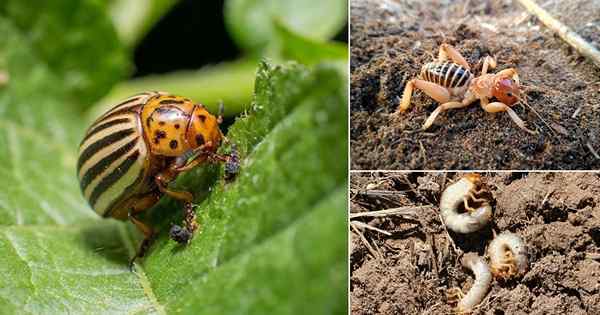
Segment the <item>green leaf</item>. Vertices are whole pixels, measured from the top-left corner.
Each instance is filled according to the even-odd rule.
[[[213,112],[217,112],[220,102],[224,103],[225,116],[230,117],[242,112],[251,103],[257,60],[241,60],[208,66],[196,71],[180,71],[168,74],[149,76],[126,81],[118,84],[91,110],[88,119],[91,121],[123,99],[141,91],[160,90],[168,91],[177,95],[183,95],[197,102],[204,104]]]
[[[346,314],[347,245],[346,234],[347,115],[345,77],[335,66],[322,65],[309,69],[296,64],[273,66],[265,62],[259,67],[255,84],[255,98],[245,117],[239,119],[228,131],[228,138],[238,146],[242,159],[240,175],[230,184],[216,178],[191,178],[196,190],[208,192],[197,198],[201,230],[188,247],[181,248],[167,238],[165,226],[179,219],[180,205],[167,200],[150,211],[164,218],[158,239],[135,274],[128,271],[127,262],[135,250],[139,233],[128,224],[97,218],[81,197],[75,175],[77,145],[86,127],[69,99],[69,87],[62,84],[61,76],[32,49],[20,30],[0,16],[0,34],[7,34],[0,43],[0,51],[10,81],[0,89],[0,296],[0,313],[122,313],[263,314],[272,313],[295,314],[315,313]],[[187,178],[219,172],[221,167],[211,166],[189,173]]]
[[[316,40],[305,37],[295,33],[288,29],[282,22],[275,22],[274,26],[277,40],[274,43],[277,56],[285,60],[294,60],[307,65],[314,65],[326,61],[341,61],[345,64],[348,58],[348,50],[347,45],[336,42],[325,42],[320,40]]]
[[[230,0],[225,3],[225,10],[226,24],[232,36],[240,46],[255,54],[260,54],[275,37],[274,21],[280,21],[294,32],[313,39],[328,39],[335,35],[345,25],[347,18],[347,0],[310,0],[298,1],[276,0]]]
[[[27,43],[33,54],[47,65],[50,71],[60,78],[60,84],[68,91],[73,94],[73,100],[80,104],[92,105],[94,101],[107,92],[110,88],[114,84],[126,74],[128,65],[127,56],[124,48],[118,39],[111,22],[105,14],[106,9],[101,1],[88,0],[76,1],[36,1],[6,0],[0,2],[0,16],[10,21],[22,36],[21,40]]]
[[[119,36],[128,46],[133,47],[142,39],[151,28],[177,1],[175,0],[112,0],[110,3],[110,14]]]
[[[67,89],[61,84],[62,80],[41,60],[35,56],[19,30],[9,21],[0,16],[0,34],[4,34],[0,45],[0,55],[3,59],[3,69],[8,75],[8,82],[0,90],[0,225],[25,224],[67,224],[82,218],[89,218],[93,216],[82,201],[74,173],[76,148],[84,127],[77,124],[73,105],[67,101],[68,96]]]
[[[158,297],[164,297],[168,309],[188,308],[189,301],[180,299],[182,294],[196,295],[204,291],[207,286],[227,283],[236,289],[227,292],[227,296],[245,296],[244,303],[255,313],[278,313],[287,309],[287,313],[296,313],[306,303],[293,299],[320,290],[313,285],[340,288],[321,297],[314,296],[308,309],[321,309],[328,307],[341,311],[345,308],[345,281],[335,282],[346,277],[341,257],[345,257],[345,191],[347,143],[346,136],[346,109],[342,75],[333,67],[318,67],[312,72],[296,65],[272,68],[264,63],[259,70],[256,85],[256,96],[252,111],[248,117],[236,122],[228,134],[230,140],[237,144],[242,156],[246,156],[241,173],[233,184],[219,184],[205,201],[198,206],[202,231],[187,249],[179,251],[177,246],[163,235],[144,267]],[[241,302],[235,299],[226,304],[205,305],[200,313],[210,314],[229,313]],[[304,261],[308,264],[314,260],[325,260],[327,264],[310,266],[321,271],[315,274],[296,266]],[[305,282],[295,283],[293,291],[280,291],[287,279],[300,279],[305,277]],[[233,283],[231,278],[220,276],[231,273],[238,274],[239,283]],[[317,227],[322,232],[310,235],[300,231]],[[308,242],[321,245],[312,247],[293,238],[309,238]],[[178,281],[171,281],[173,274],[187,275]],[[284,279],[274,279],[268,274],[280,274]],[[167,206],[157,211],[168,211],[173,208]],[[331,219],[331,227],[321,226]],[[242,278],[252,282],[245,284]]]

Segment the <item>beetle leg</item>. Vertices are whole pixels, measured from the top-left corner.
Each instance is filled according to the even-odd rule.
[[[487,74],[488,69],[494,69],[496,66],[496,62],[494,58],[490,56],[486,56],[484,59],[483,65],[482,68],[482,75]]]
[[[155,178],[155,183],[157,184],[158,188],[161,192],[166,194],[176,199],[184,202],[191,203],[193,200],[193,196],[190,192],[184,191],[179,191],[171,190],[167,188],[167,184],[161,175],[162,174],[158,174]]]
[[[448,44],[444,43],[444,44],[440,45],[438,57],[438,60],[443,61],[447,60],[449,58],[455,63],[456,63],[462,66],[468,70],[470,70],[470,66],[464,58],[457,49],[452,46]]]
[[[495,113],[504,111],[508,113],[512,120],[523,130],[534,135],[538,133],[525,127],[524,121],[507,105],[501,102],[497,102],[489,103],[489,100],[486,98],[481,98],[481,105],[484,110],[488,112]]]
[[[199,157],[208,152],[205,152],[207,147],[212,147],[212,142],[210,141],[192,150],[188,150],[181,155],[176,158],[174,166],[174,170],[181,172],[188,170],[194,167],[197,163],[192,166],[190,164],[194,163]],[[192,158],[191,160],[190,162],[190,158]]]
[[[436,118],[440,113],[449,109],[454,109],[466,107],[472,103],[477,99],[474,97],[467,97],[461,102],[449,102],[439,105],[430,115],[422,126],[422,130],[426,130],[432,125]]]
[[[135,213],[133,215],[131,209],[128,213],[128,219],[145,235],[144,239],[140,245],[139,249],[129,262],[129,267],[132,271],[133,265],[136,259],[144,257],[146,252],[152,243],[154,234],[152,228],[135,217]]]

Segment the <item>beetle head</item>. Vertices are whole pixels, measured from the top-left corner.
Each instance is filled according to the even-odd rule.
[[[219,120],[213,115],[208,112],[204,106],[200,105],[196,105],[192,113],[186,137],[192,148],[196,148],[207,143],[212,143],[212,146],[206,148],[206,149],[214,152],[220,146],[223,136],[219,128]]]

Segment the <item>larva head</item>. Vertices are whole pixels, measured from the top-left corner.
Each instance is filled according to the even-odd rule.
[[[492,95],[496,98],[501,102],[505,104],[510,106],[514,104],[519,100],[520,86],[516,70],[512,69],[508,69],[503,71],[496,75],[492,89]]]
[[[196,105],[191,115],[189,125],[186,136],[187,141],[191,146],[191,148],[196,148],[203,145],[206,145],[206,150],[215,152],[217,150],[221,143],[223,136],[219,128],[219,119],[208,112],[204,106],[200,105]]]
[[[479,186],[481,183],[481,178],[480,174],[475,173],[471,173],[466,175],[463,177],[476,186]]]

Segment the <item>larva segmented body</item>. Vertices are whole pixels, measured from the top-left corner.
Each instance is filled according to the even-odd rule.
[[[462,260],[462,265],[466,268],[471,269],[475,277],[475,280],[470,290],[459,301],[456,309],[458,313],[462,313],[469,312],[470,310],[481,302],[489,290],[492,279],[492,275],[488,266],[482,258],[473,253],[467,253]]]
[[[482,228],[489,223],[492,217],[492,211],[491,206],[486,200],[478,198],[474,195],[481,192],[476,190],[480,184],[480,176],[477,174],[469,174],[464,177],[455,183],[448,186],[441,195],[440,202],[440,211],[443,218],[444,222],[448,228],[455,232],[465,234],[474,232]],[[480,205],[476,208],[471,208],[467,205],[469,200],[476,201]],[[458,210],[463,203],[467,212],[459,214]]]
[[[527,251],[526,246],[521,237],[516,234],[509,232],[503,232],[496,237],[490,244],[488,248],[488,253],[490,257],[490,261],[492,272],[496,278],[507,279],[517,275],[522,275],[527,271],[528,267]]]
[[[437,61],[425,64],[422,68],[420,74],[420,78],[427,81],[438,84],[447,88],[456,88],[467,87],[474,76],[469,70],[455,63],[448,61],[441,62]]]
[[[142,107],[151,98],[165,94],[157,92],[147,92],[132,96],[114,107],[94,122],[90,127],[80,145],[79,158],[77,166],[78,175],[82,192],[92,208],[100,215],[106,217],[110,216],[113,209],[121,202],[136,194],[142,194],[152,189],[152,183],[140,184],[147,178],[148,148],[141,131],[140,112]]]

